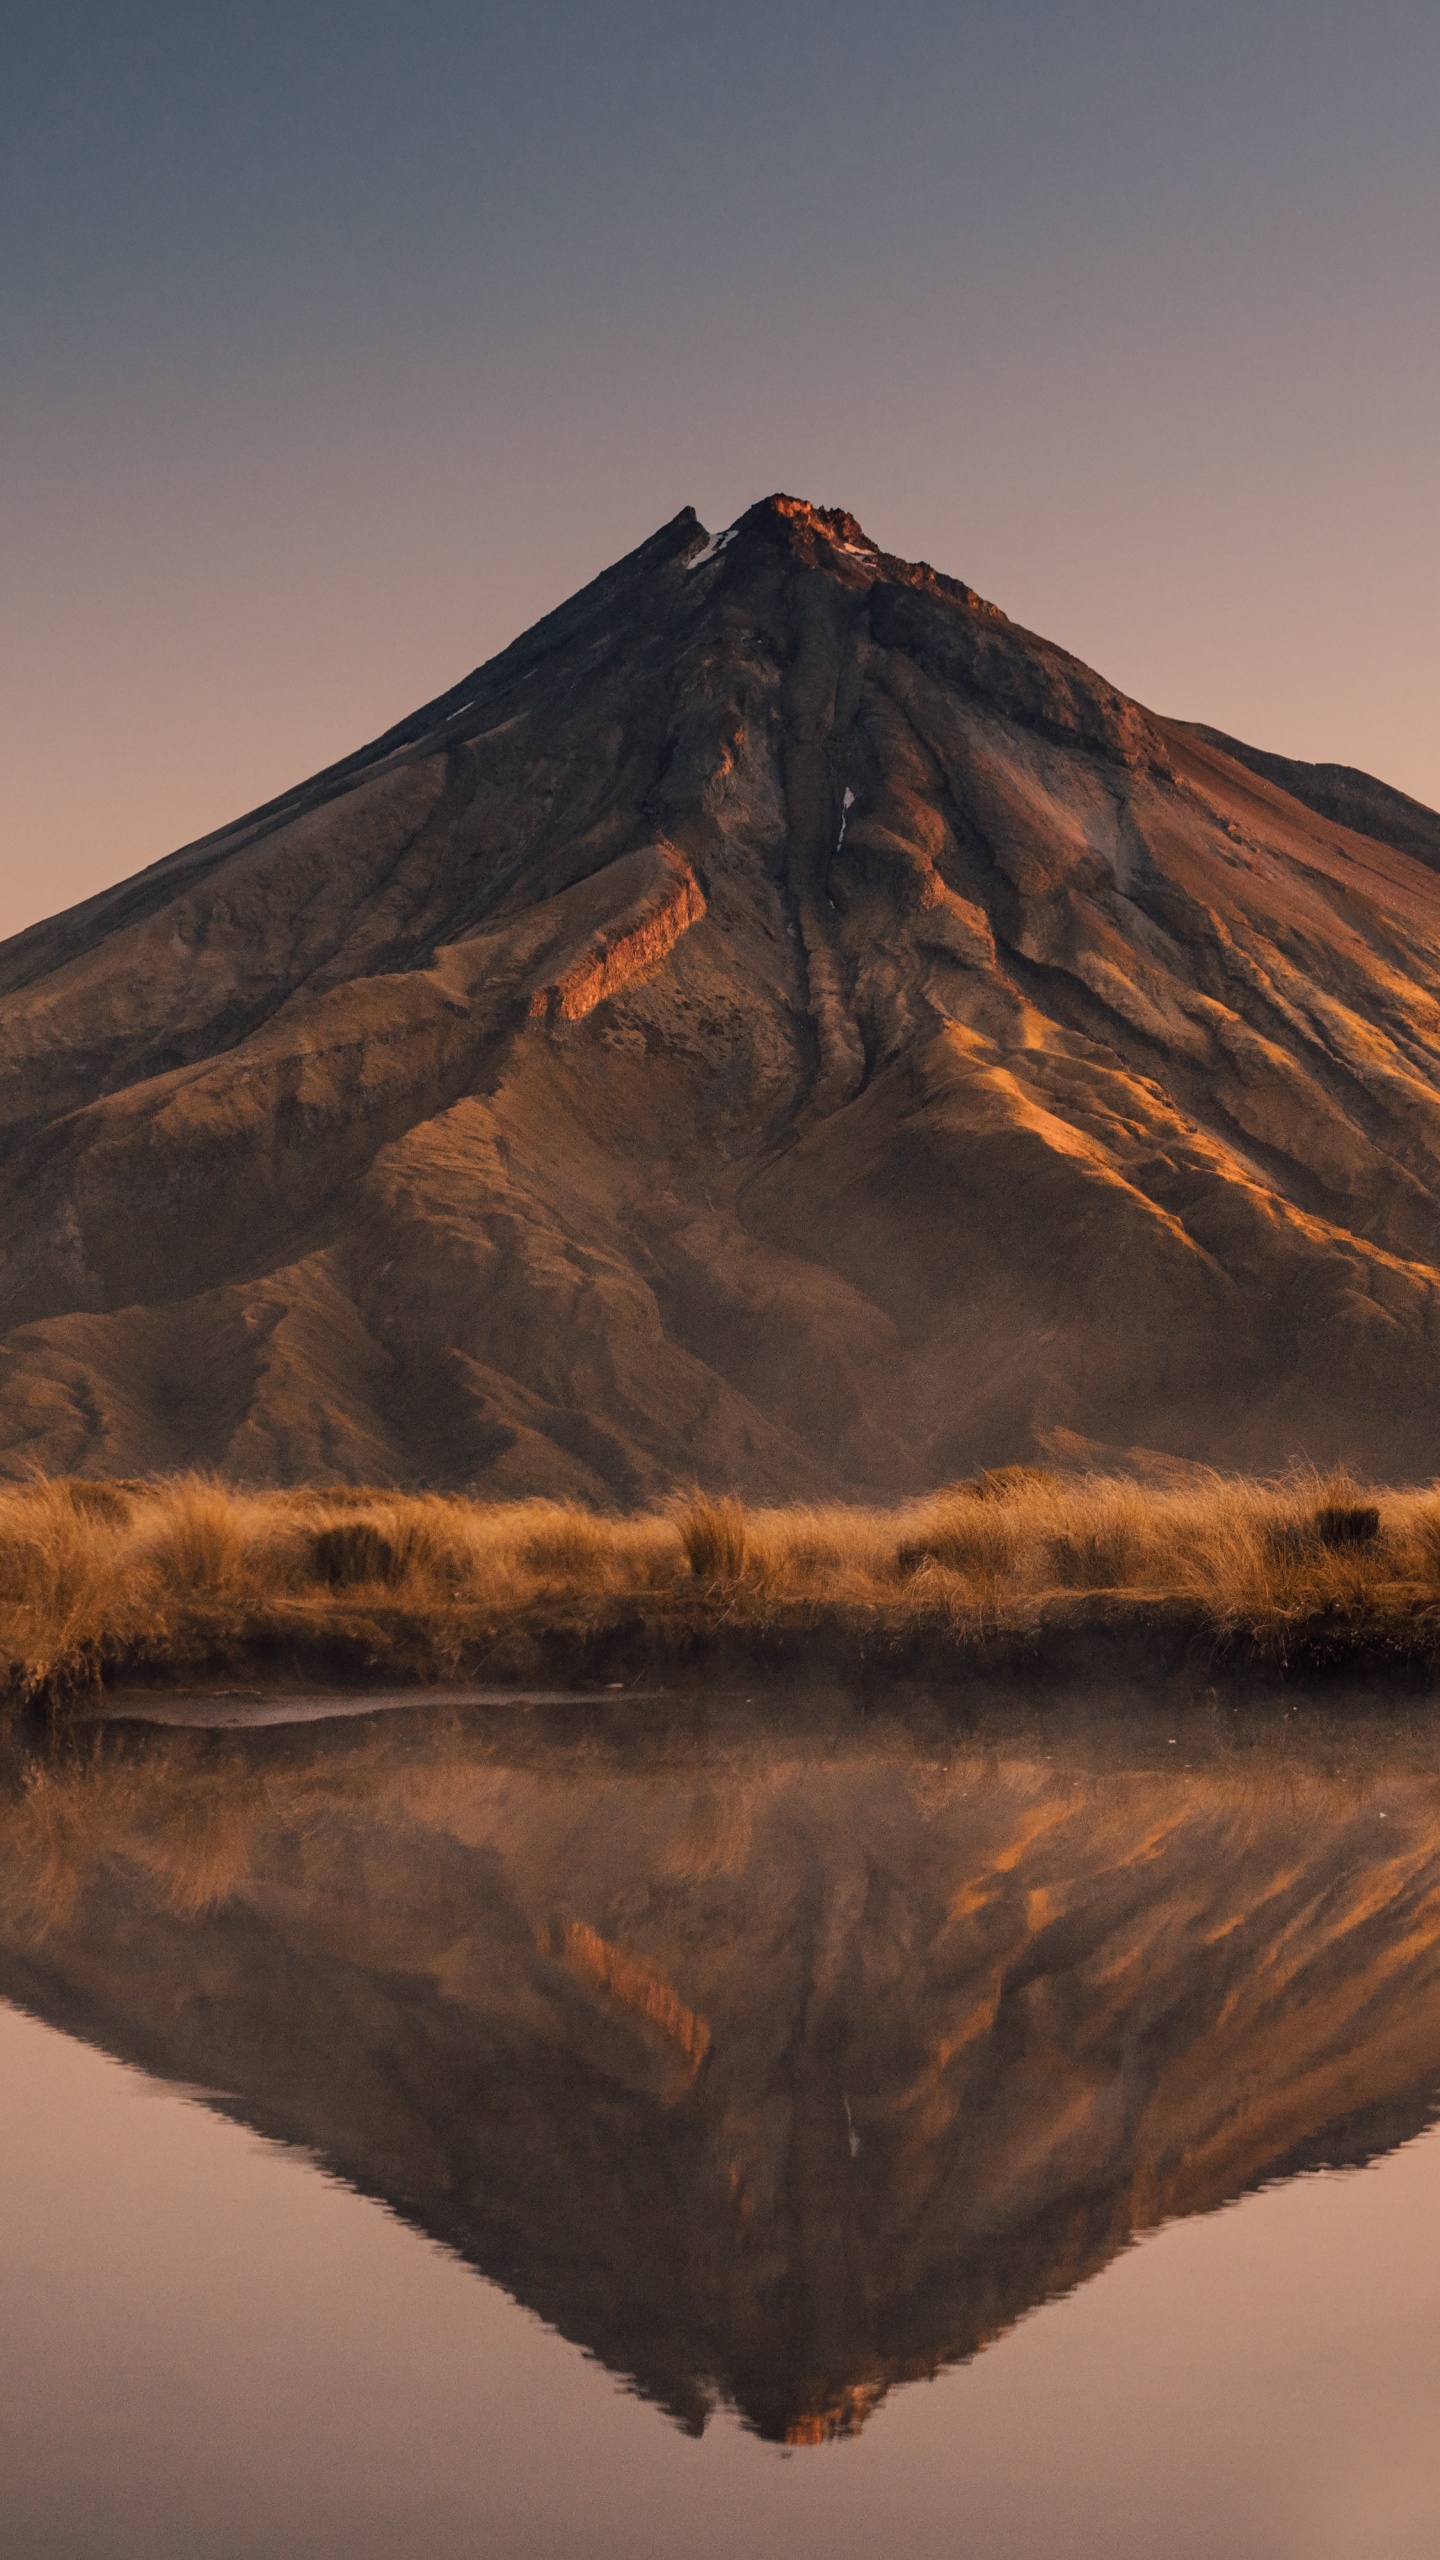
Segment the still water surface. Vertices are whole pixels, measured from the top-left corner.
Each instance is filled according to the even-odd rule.
[[[10,1746],[0,1796],[0,2449],[6,2560],[260,2560],[261,2555],[877,2555],[1416,2555],[1440,2548],[1440,2133],[1440,1753],[1423,1732],[1281,1726],[1036,1725],[968,1735],[812,1718],[650,1718],[649,1734],[491,1709],[230,1733],[130,1728],[57,1752]]]

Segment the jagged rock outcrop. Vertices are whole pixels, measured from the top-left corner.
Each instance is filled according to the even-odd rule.
[[[530,1720],[307,1728],[221,1743],[199,1735],[116,1738],[97,1757],[0,1763],[0,1992],[307,2152],[447,2244],[693,2429],[720,2398],[766,2435],[802,2444],[857,2427],[888,2389],[975,2353],[1027,2310],[1099,2272],[1134,2235],[1307,2167],[1366,2160],[1414,2134],[1434,2115],[1440,2047],[1440,1860],[1433,1774],[1407,1742],[1268,1746],[1210,1756],[1110,1730],[1096,1749],[1047,1718],[1043,1749],[1023,1732],[911,1747],[858,1729],[818,1741],[770,1701],[768,1739],[673,1726],[663,1744],[605,1742],[594,1704],[577,1742]]]
[[[1440,1446],[1440,895],[1421,812],[1377,785],[1345,801],[1346,826],[1286,768],[1151,715],[949,577],[878,553],[849,516],[772,498],[713,540],[688,510],[487,666],[370,747],[247,820],[0,948],[0,1465],[129,1474],[201,1461],[244,1478],[432,1481],[630,1504],[691,1477],[758,1495],[894,1494],[1026,1454],[1055,1435],[1242,1467],[1341,1458],[1388,1476],[1429,1478]]]

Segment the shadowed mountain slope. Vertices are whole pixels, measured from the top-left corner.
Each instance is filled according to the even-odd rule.
[[[0,1773],[0,1992],[295,2145],[447,2244],[693,2429],[724,2399],[766,2435],[805,2444],[856,2427],[887,2389],[975,2353],[1028,2310],[1101,2270],[1134,2235],[1310,2165],[1363,2161],[1417,2132],[1433,2115],[1440,2072],[1440,1870],[1434,1773],[1371,1753],[1353,1775],[1294,1749],[1195,1766],[1094,1763],[1051,1725],[1046,1740],[922,1749],[881,1741],[670,1742],[659,1752],[441,1730],[335,1727],[219,1745],[193,1735],[137,1738],[75,1767],[9,1761]]]
[[[1429,1477],[1440,1437],[1440,880],[1425,860],[1331,818],[1198,732],[1156,719],[950,578],[878,553],[848,516],[771,498],[712,541],[689,510],[447,696],[290,796],[0,949],[0,1465],[127,1474],[201,1461],[253,1479],[423,1480],[632,1503],[690,1477],[757,1495],[896,1494],[1032,1451],[1054,1432],[1241,1467],[1340,1457],[1394,1477]]]

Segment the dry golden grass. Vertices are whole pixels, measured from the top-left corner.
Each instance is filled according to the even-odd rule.
[[[889,1510],[844,1506],[753,1509],[697,1491],[651,1513],[617,1518],[542,1500],[506,1504],[344,1487],[242,1492],[196,1475],[147,1484],[41,1480],[0,1489],[0,1680],[11,1700],[79,1693],[116,1670],[190,1672],[237,1663],[428,1679],[482,1671],[505,1677],[546,1661],[583,1671],[598,1639],[702,1654],[708,1638],[824,1630],[901,1645],[919,1637],[960,1651],[990,1636],[1104,1616],[1150,1623],[1167,1607],[1217,1643],[1259,1645],[1278,1657],[1323,1631],[1328,1649],[1440,1651],[1440,1488],[1381,1492],[1299,1470],[1273,1482],[1198,1476],[1181,1489],[1012,1468]]]

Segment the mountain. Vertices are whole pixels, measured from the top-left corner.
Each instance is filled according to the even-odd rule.
[[[1090,1445],[1261,1469],[1300,1453],[1400,1478],[1429,1478],[1440,1442],[1440,821],[1362,776],[1340,786],[1148,712],[949,576],[879,553],[849,516],[777,496],[712,538],[688,509],[488,665],[363,751],[234,826],[0,948],[0,1467],[132,1474],[203,1462],[241,1478],[431,1482],[631,1504],[691,1478],[756,1496],[895,1495],[1043,1449]]]
[[[1028,2310],[1098,2273],[1138,2234],[1310,2167],[1364,2162],[1414,2135],[1434,2116],[1440,2056],[1440,1862],[1433,1772],[1404,1737],[1387,1751],[1328,1732],[1309,1750],[1227,1738],[1210,1754],[1188,1715],[1183,1771],[1160,1726],[1095,1743],[1061,1721],[927,1746],[865,1732],[810,1734],[769,1699],[767,1735],[735,1735],[712,1700],[706,1736],[672,1722],[662,1745],[605,1741],[592,1705],[577,1738],[525,1717],[384,1719],[239,1738],[111,1733],[95,1757],[35,1763],[12,1742],[0,1758],[0,1993],[301,2150],[451,2248],[693,2430],[723,2400],[766,2436],[802,2444],[856,2428],[888,2390],[979,2352]]]

